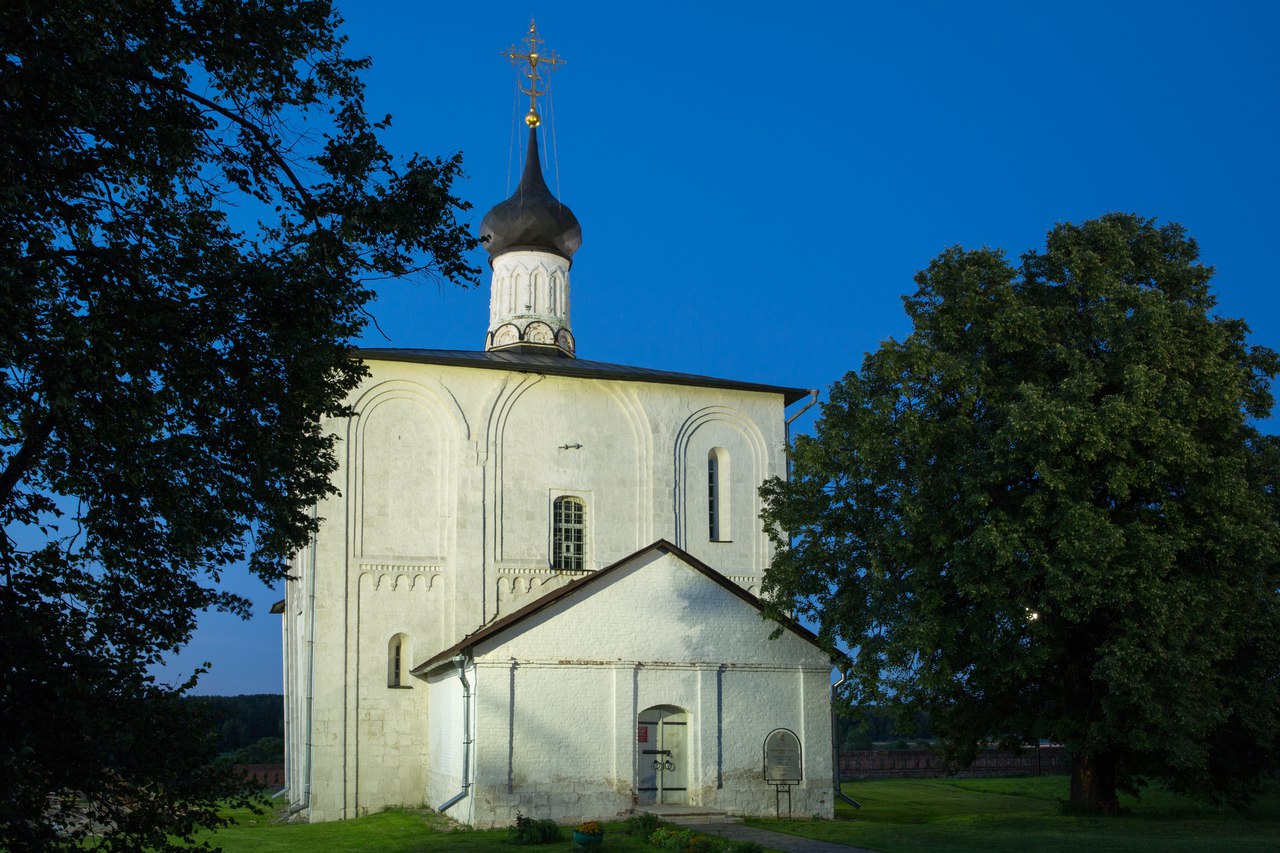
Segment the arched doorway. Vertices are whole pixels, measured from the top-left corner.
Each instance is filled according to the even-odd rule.
[[[649,708],[639,714],[637,726],[637,746],[638,755],[637,793],[639,804],[687,804],[688,754],[689,750],[688,715],[684,710],[673,706],[660,705]]]

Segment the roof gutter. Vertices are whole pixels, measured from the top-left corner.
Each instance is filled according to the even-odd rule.
[[[784,425],[785,435],[785,446],[787,449],[786,470],[787,480],[790,481],[792,467],[790,450],[791,446],[791,424],[816,404],[818,400],[819,393],[819,389],[809,389],[809,401],[800,409],[785,421]]]

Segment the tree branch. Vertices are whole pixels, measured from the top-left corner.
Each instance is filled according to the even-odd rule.
[[[176,93],[212,110],[247,129],[260,143],[267,154],[277,165],[287,177],[294,188],[303,198],[305,208],[304,212],[308,219],[315,220],[315,202],[305,185],[301,182],[284,156],[278,151],[270,137],[262,128],[242,115],[198,94],[155,77],[151,77],[149,82]]]
[[[0,476],[0,505],[8,504],[13,491],[52,433],[56,422],[55,414],[51,409],[27,436],[18,450],[10,459],[8,465]]]

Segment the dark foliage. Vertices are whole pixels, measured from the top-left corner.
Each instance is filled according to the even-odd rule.
[[[282,739],[277,737],[265,737],[251,744],[239,748],[229,753],[223,753],[222,758],[233,764],[275,764],[282,763],[284,759],[284,743]]]
[[[185,847],[198,825],[217,825],[214,802],[243,790],[210,764],[218,746],[201,707],[178,699],[192,685],[161,686],[147,673],[191,637],[197,612],[211,607],[245,614],[248,602],[218,588],[219,574],[244,562],[264,581],[275,582],[318,524],[307,510],[329,492],[335,461],[320,420],[343,413],[343,400],[363,374],[347,343],[364,325],[370,278],[422,273],[473,282],[465,253],[476,244],[454,215],[465,206],[450,193],[460,160],[418,158],[397,166],[364,115],[359,74],[367,63],[343,57],[337,18],[327,0],[57,0],[18,0],[0,5],[0,527],[0,850],[73,850],[92,832],[97,850]]]
[[[283,738],[283,696],[279,694],[244,694],[233,696],[205,696],[191,697],[189,701],[202,705],[217,727],[217,749],[219,753],[233,752],[252,745],[265,738]]]
[[[836,716],[837,739],[842,749],[855,750],[872,749],[875,742],[901,742],[908,738],[929,740],[933,737],[927,713],[916,712],[911,720],[904,722],[899,714],[881,711],[874,706],[841,713]]]
[[[963,765],[990,738],[1009,748],[1047,736],[1066,745],[1073,758],[1072,801],[1089,809],[1114,810],[1116,788],[1153,776],[1179,791],[1242,804],[1277,762],[1280,731],[1280,442],[1255,427],[1271,413],[1277,354],[1246,343],[1245,323],[1212,315],[1211,270],[1198,263],[1198,248],[1180,227],[1114,213],[1094,221],[1054,227],[1044,251],[1028,252],[1016,267],[996,250],[947,250],[917,276],[918,291],[904,301],[915,328],[907,340],[887,342],[832,388],[814,436],[795,440],[793,479],[765,484],[766,521],[779,549],[764,582],[778,608],[795,605],[818,622],[824,642],[849,648],[856,657],[846,689],[850,704],[925,713],[948,758]]]
[[[647,812],[641,812],[626,818],[624,832],[629,835],[637,835],[647,839],[663,822],[658,816]]]
[[[515,824],[508,827],[508,839],[512,844],[523,845],[536,845],[554,843],[561,840],[561,829],[554,821],[546,819],[534,819],[517,812]]]

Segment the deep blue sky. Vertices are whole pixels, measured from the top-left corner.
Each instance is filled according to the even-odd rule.
[[[1268,2],[994,3],[557,3],[553,4],[380,2],[341,2],[352,54],[372,57],[367,103],[370,114],[395,116],[387,141],[397,154],[463,152],[469,177],[456,190],[473,203],[472,224],[507,194],[520,169],[512,149],[514,71],[499,53],[523,37],[533,13],[546,43],[568,62],[553,78],[555,153],[548,180],[583,223],[584,242],[572,270],[573,326],[582,358],[824,390],[883,340],[909,331],[900,298],[914,290],[913,275],[948,245],[1004,247],[1012,256],[1039,245],[1051,226],[1120,210],[1184,224],[1214,267],[1221,315],[1246,318],[1256,342],[1280,349],[1274,250],[1280,228],[1280,4]],[[389,283],[372,309],[389,341],[370,328],[365,345],[481,349],[488,318],[487,275],[483,287]],[[209,616],[175,673],[205,658],[214,662],[200,693],[279,692],[279,622],[265,611],[280,594],[242,576],[230,581],[259,605],[252,622]]]

